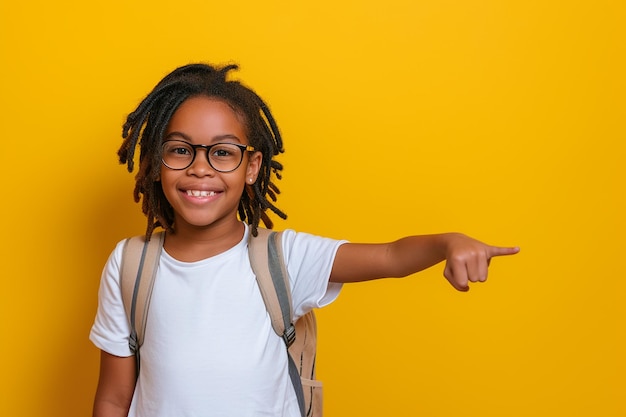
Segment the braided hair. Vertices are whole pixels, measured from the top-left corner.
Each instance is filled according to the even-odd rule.
[[[164,194],[159,179],[161,160],[161,145],[171,118],[180,105],[189,98],[202,95],[224,101],[242,116],[251,146],[263,154],[259,176],[254,184],[246,186],[238,206],[239,217],[251,226],[251,232],[255,237],[261,220],[267,228],[273,228],[273,223],[265,211],[269,209],[284,220],[287,216],[274,205],[280,192],[272,178],[281,179],[282,164],[272,159],[284,150],[282,140],[276,123],[266,103],[253,91],[237,81],[226,80],[229,71],[238,69],[238,65],[228,65],[220,68],[205,64],[190,64],[176,69],[162,79],[127,118],[122,134],[124,140],[118,152],[120,164],[126,164],[129,172],[133,172],[135,151],[138,144],[140,148],[139,165],[134,192],[134,200],[139,203],[143,195],[142,210],[147,217],[146,239],[150,239],[155,228],[159,226],[173,232],[174,212]]]

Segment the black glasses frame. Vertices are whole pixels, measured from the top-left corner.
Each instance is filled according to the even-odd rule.
[[[211,167],[213,169],[218,172],[225,173],[231,172],[239,168],[243,160],[243,156],[246,151],[250,152],[254,152],[255,148],[249,145],[238,144],[226,142],[217,143],[210,145],[196,144],[192,144],[186,141],[175,139],[177,140],[167,140],[162,142],[161,149],[162,154],[163,150],[167,143],[172,142],[178,142],[183,143],[188,146],[193,150],[192,158],[189,164],[183,168],[174,168],[170,166],[164,161],[163,156],[161,159],[162,164],[168,168],[174,170],[183,170],[189,168],[194,162],[197,157],[197,148],[204,149],[207,161]],[[210,151],[212,147],[223,145],[235,146],[242,150],[239,163],[232,169],[228,170],[217,169],[212,163],[210,157]]]

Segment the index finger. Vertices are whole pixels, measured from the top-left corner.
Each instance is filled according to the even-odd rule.
[[[491,246],[489,250],[489,258],[496,256],[505,256],[517,254],[520,250],[520,248],[518,247],[503,247]]]

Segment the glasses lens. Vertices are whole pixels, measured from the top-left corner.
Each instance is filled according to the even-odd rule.
[[[243,158],[243,152],[241,148],[236,145],[224,143],[225,144],[216,144],[211,147],[208,155],[211,166],[216,170],[224,172],[234,171],[240,164]]]
[[[162,158],[165,165],[170,168],[175,169],[183,169],[187,167],[192,163],[194,156],[194,149],[188,144],[181,141],[167,141],[163,143],[162,150]]]

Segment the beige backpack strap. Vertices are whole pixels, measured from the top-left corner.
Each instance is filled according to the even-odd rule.
[[[149,306],[158,264],[163,245],[165,233],[161,232],[152,235],[150,240],[146,241],[144,236],[138,236],[127,239],[124,245],[121,268],[121,284],[122,298],[131,329],[129,344],[132,352],[139,358],[139,349],[143,343]]]
[[[275,232],[262,228],[258,228],[258,236],[254,238],[250,232],[249,243],[249,255],[253,271],[257,279],[261,293],[271,320],[272,326],[275,332],[284,339],[289,347],[295,339],[295,328],[292,323],[293,316],[289,278],[282,253],[281,232]]]
[[[259,228],[257,237],[253,237],[251,233],[249,239],[249,255],[252,268],[255,275],[275,332],[283,338],[287,351],[296,339],[296,331],[292,319],[292,304],[289,278],[282,250],[282,233]],[[306,404],[307,400],[302,383],[299,369],[291,354],[288,351],[288,371],[298,402],[302,417],[307,417]]]
[[[317,331],[316,320],[314,312],[310,311],[298,319],[295,324],[297,337],[295,341],[289,349],[290,356],[294,361],[300,375],[303,392],[305,413],[306,417],[321,417],[323,410],[323,391],[322,382],[316,379],[316,374],[315,369],[316,363]]]

